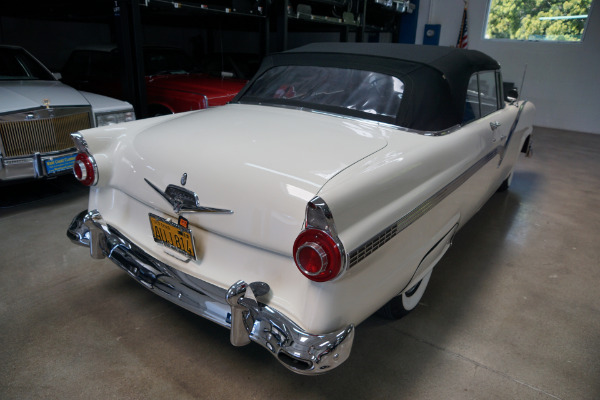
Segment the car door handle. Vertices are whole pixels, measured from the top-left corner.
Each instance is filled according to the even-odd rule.
[[[494,122],[490,122],[490,126],[492,130],[493,131],[494,131],[501,126],[501,123],[497,121],[492,121]]]

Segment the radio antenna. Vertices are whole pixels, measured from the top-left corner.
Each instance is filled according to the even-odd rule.
[[[527,64],[525,64],[524,70],[523,74],[522,79],[518,93],[517,101],[521,96],[523,87],[526,74],[527,68]]]

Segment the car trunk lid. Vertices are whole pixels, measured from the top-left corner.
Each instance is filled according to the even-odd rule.
[[[230,210],[233,214],[183,213],[192,225],[247,243],[281,253],[289,253],[293,241],[302,227],[306,203],[315,196],[327,181],[349,166],[386,146],[387,142],[375,124],[361,122],[295,110],[270,107],[233,104],[229,106],[166,117],[170,124],[156,124],[138,133],[131,141],[131,146],[124,145],[116,162],[111,184],[141,201],[170,215],[175,215],[174,208],[146,180],[164,192],[169,185],[179,186],[196,194],[201,206]]]

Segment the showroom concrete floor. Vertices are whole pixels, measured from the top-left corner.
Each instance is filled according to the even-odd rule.
[[[223,399],[228,398],[265,399],[600,399],[600,174],[600,136],[536,128],[534,158],[520,158],[511,191],[496,194],[459,233],[452,248],[436,268],[420,306],[403,320],[387,321],[374,316],[358,326],[352,355],[345,365],[322,376],[308,377],[291,374],[256,343],[237,349],[229,344],[229,331],[177,307],[144,289],[109,261],[91,260],[86,249],[70,244],[64,233],[72,217],[86,206],[86,190],[72,182],[71,178],[0,188],[0,399]]]

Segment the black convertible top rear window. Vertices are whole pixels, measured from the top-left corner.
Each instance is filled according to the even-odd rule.
[[[478,51],[438,46],[429,46],[388,43],[315,43],[285,52],[273,54],[265,57],[259,71],[246,87],[240,92],[234,101],[245,102],[262,98],[264,103],[282,103],[294,105],[347,114],[359,113],[361,117],[392,123],[400,126],[423,131],[440,131],[462,123],[468,83],[473,72],[500,69],[499,64],[492,58]],[[356,107],[361,101],[354,99],[338,100],[334,106],[317,101],[313,98],[302,99],[296,95],[289,99],[273,98],[273,94],[277,91],[266,77],[277,71],[292,71],[278,68],[291,66],[314,67],[321,67],[338,72],[342,76],[347,71],[362,71],[363,76],[367,76],[371,73],[393,78],[402,83],[401,101],[397,102],[396,97],[390,108],[384,109],[367,106]],[[366,91],[357,91],[365,97],[361,100],[368,103],[372,98]],[[283,84],[284,77],[276,82]],[[350,91],[345,90],[345,95],[350,95]],[[386,87],[394,87],[395,83]],[[307,102],[314,106],[307,106]]]
[[[330,110],[344,114],[359,115],[368,113],[370,118],[391,122],[395,121],[402,98],[404,89],[404,83],[396,77],[376,72],[352,69],[326,67],[320,66],[292,66],[276,66],[268,70],[257,79],[245,94],[243,102],[250,102],[286,105],[323,110]]]

